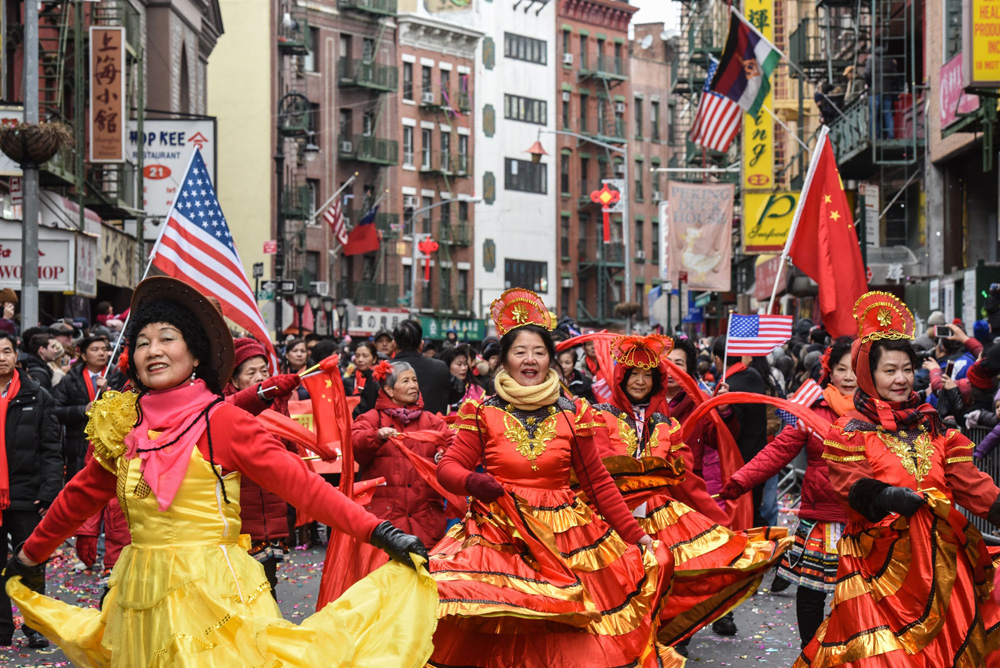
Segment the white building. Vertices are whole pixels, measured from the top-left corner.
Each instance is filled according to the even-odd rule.
[[[539,130],[554,130],[557,115],[555,73],[556,3],[545,0],[478,2],[478,29],[485,33],[476,58],[475,92],[476,194],[484,199],[475,208],[475,309],[480,316],[488,317],[490,303],[509,287],[528,287],[538,292],[552,311],[556,309],[558,285],[556,280],[557,156],[548,154],[535,166],[527,150],[538,138]],[[551,148],[556,145],[553,135],[542,135],[543,143]]]

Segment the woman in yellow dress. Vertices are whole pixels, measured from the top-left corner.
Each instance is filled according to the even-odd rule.
[[[426,552],[419,540],[372,516],[325,482],[244,411],[222,401],[221,391],[233,370],[234,345],[221,312],[194,288],[172,278],[154,277],[140,283],[133,296],[127,336],[131,383],[139,392],[107,393],[93,407],[87,433],[94,445],[94,458],[64,489],[31,537],[16,551],[5,572],[7,591],[30,625],[57,643],[75,665],[87,667],[386,666],[422,666],[430,653],[437,597],[434,585],[423,569]],[[261,565],[246,552],[249,541],[240,536],[240,478],[242,474],[336,529],[386,550],[394,559],[418,570],[391,563],[357,584],[339,599],[297,626],[282,619]],[[103,610],[80,608],[31,592],[23,582],[40,576],[37,567],[86,519],[116,494],[133,535],[112,572]]]

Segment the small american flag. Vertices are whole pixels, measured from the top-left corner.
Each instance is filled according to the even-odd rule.
[[[337,196],[331,205],[323,214],[323,218],[330,226],[334,235],[341,246],[347,244],[348,236],[346,225],[342,211],[341,198]]]
[[[727,342],[727,355],[766,356],[776,347],[781,345],[791,338],[793,320],[793,316],[759,315],[742,315],[732,314],[730,318]]]
[[[735,102],[720,94],[710,90],[710,85],[718,67],[718,61],[711,59],[705,83],[700,97],[697,111],[690,133],[690,141],[712,151],[726,152],[740,127],[742,115],[742,110]]]
[[[271,345],[269,335],[258,307],[200,151],[196,149],[172,207],[151,254],[151,264],[167,275],[184,281],[200,290],[205,295],[215,297],[221,305],[224,315],[254,336],[268,351],[273,373],[277,371],[277,358]]]
[[[823,388],[814,380],[809,377],[803,384],[789,399],[789,401],[806,407],[811,407],[813,403],[823,395]]]

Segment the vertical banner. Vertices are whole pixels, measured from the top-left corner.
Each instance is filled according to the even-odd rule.
[[[89,161],[100,163],[119,163],[125,161],[125,122],[127,118],[125,107],[125,29],[121,27],[106,27],[90,26],[90,78]]]
[[[881,233],[880,226],[880,185],[872,183],[860,183],[859,188],[859,194],[862,199],[864,215],[865,235],[865,243],[868,248],[879,248]]]
[[[730,291],[731,285],[732,227],[735,184],[712,184],[708,185],[674,182],[668,183],[667,199],[670,203],[668,233],[666,237],[668,262],[668,280],[676,285],[682,272],[687,272],[688,287],[692,289],[720,291]]]
[[[774,189],[774,120],[769,112],[761,109],[755,117],[744,113],[742,134],[743,152],[742,188],[751,190]],[[757,29],[769,42],[774,43],[773,28],[773,0],[745,0],[745,14],[747,21]],[[763,104],[769,110],[773,110],[773,92],[768,92]]]

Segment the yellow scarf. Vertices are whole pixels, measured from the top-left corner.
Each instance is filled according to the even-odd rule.
[[[531,386],[523,386],[517,383],[506,371],[501,369],[495,377],[495,389],[500,398],[513,405],[519,410],[532,411],[555,404],[560,396],[560,388],[559,378],[556,372],[550,368],[542,384]]]

